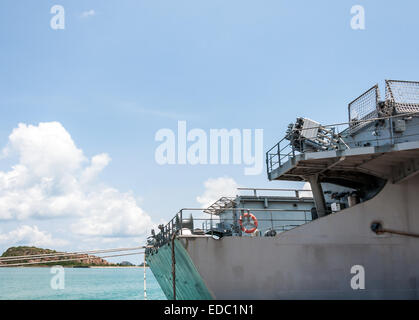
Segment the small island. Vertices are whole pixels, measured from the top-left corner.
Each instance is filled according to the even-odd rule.
[[[60,265],[64,267],[80,268],[99,267],[137,267],[128,261],[124,261],[120,263],[112,263],[94,255],[82,254],[78,254],[76,255],[72,253],[61,252],[49,249],[39,248],[32,246],[19,246],[17,247],[9,247],[1,256],[1,258],[8,258],[25,256],[39,256],[38,257],[25,257],[18,260],[6,261],[8,260],[0,260],[0,267],[6,267],[9,265],[13,265],[22,264],[21,267],[49,267],[55,265]],[[26,263],[35,263],[33,264],[24,264]],[[43,257],[39,257],[40,255],[44,255]],[[72,261],[66,261],[64,260],[71,260]]]

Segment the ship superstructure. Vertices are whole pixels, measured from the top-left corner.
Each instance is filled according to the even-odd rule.
[[[249,193],[231,198],[222,198],[207,209],[184,208],[165,226],[160,226],[160,231],[152,234],[146,254],[147,261],[168,299],[391,299],[398,298],[417,299],[419,295],[419,160],[419,82],[386,80],[385,85],[385,96],[381,99],[378,84],[348,104],[348,122],[324,125],[307,118],[299,118],[289,126],[284,138],[266,153],[267,176],[271,180],[304,181],[310,184],[312,190],[270,189],[247,189],[238,191]],[[362,270],[363,284],[353,285],[354,270]]]

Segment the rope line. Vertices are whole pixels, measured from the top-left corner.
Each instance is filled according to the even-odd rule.
[[[26,265],[44,264],[55,263],[71,261],[85,260],[97,258],[102,258],[100,259],[114,257],[126,256],[133,255],[142,254],[145,252],[136,252],[134,253],[127,253],[123,254],[111,255],[99,257],[95,257],[75,258],[69,259],[53,260],[49,260],[33,262],[18,263],[12,264],[0,264],[0,267],[12,267]]]
[[[147,294],[146,290],[147,292],[146,283],[146,255],[144,254],[143,268],[144,276],[144,300],[147,300]]]
[[[409,112],[401,114],[393,115],[389,116],[379,117],[369,119],[365,119],[357,120],[356,123],[373,122],[381,120],[384,120],[392,118],[406,117],[419,115],[419,112],[415,111],[413,112]],[[351,122],[339,122],[341,123],[336,123],[332,124],[315,126],[311,127],[296,129],[295,130],[295,131],[299,131],[312,129],[323,128],[340,126],[345,125],[350,125],[353,123]]]
[[[140,247],[123,248],[119,248],[95,250],[65,253],[61,252],[44,254],[29,255],[17,256],[4,257],[0,257],[0,262],[5,261],[25,260],[29,259],[40,258],[54,257],[67,256],[75,256],[87,254],[91,254],[106,253],[111,252],[130,251],[147,248],[144,246],[138,246]]]

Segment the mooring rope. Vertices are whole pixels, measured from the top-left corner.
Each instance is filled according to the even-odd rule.
[[[88,254],[92,254],[107,253],[114,252],[131,251],[145,248],[145,246],[137,246],[139,247],[123,248],[102,249],[86,251],[72,252],[67,253],[63,252],[51,253],[44,254],[26,255],[18,256],[0,257],[0,262],[7,261],[24,260],[42,258],[54,257],[67,256],[75,256]]]
[[[91,257],[78,258],[66,259],[54,260],[50,260],[38,261],[21,263],[9,264],[0,264],[0,267],[13,267],[27,265],[45,264],[56,263],[71,261],[75,261],[92,259],[97,258],[105,258],[116,257],[134,255],[142,254],[145,252],[137,252],[133,253],[127,253],[123,254],[111,255],[99,257],[95,257],[89,256]]]
[[[143,264],[144,274],[144,300],[147,300],[146,285],[146,255],[144,252],[144,260]]]

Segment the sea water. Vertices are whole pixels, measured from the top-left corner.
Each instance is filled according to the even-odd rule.
[[[144,299],[144,272],[143,268],[63,268],[63,273],[59,275],[61,285],[57,287],[57,279],[53,279],[59,273],[51,273],[51,268],[46,267],[42,268],[0,268],[0,299],[5,300],[13,299],[46,300],[54,299],[57,300],[69,299],[76,300],[140,300]],[[166,299],[150,269],[146,267],[146,277],[147,299],[152,300],[159,300]]]

